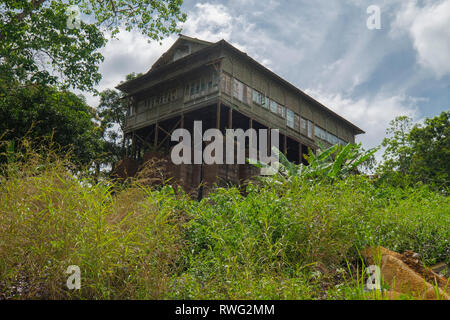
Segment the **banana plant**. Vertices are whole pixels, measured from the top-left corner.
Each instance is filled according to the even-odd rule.
[[[361,144],[348,144],[344,146],[335,145],[326,149],[321,143],[315,155],[310,149],[307,155],[303,157],[308,161],[308,165],[291,163],[287,158],[279,149],[273,147],[273,151],[278,154],[279,162],[277,165],[278,169],[276,174],[276,178],[281,178],[284,180],[290,180],[299,178],[316,179],[321,179],[325,178],[333,180],[336,179],[341,179],[357,171],[358,167],[373,156],[378,149],[377,148],[366,151],[363,150]],[[254,160],[249,162],[260,168],[266,168],[269,166]]]

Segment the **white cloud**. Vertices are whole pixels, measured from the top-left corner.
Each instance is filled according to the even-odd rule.
[[[125,76],[133,72],[138,73],[144,73],[148,71],[152,65],[164,52],[168,50],[175,40],[174,36],[164,39],[160,45],[158,42],[153,41],[149,43],[148,38],[136,31],[129,32],[122,30],[115,39],[110,40],[107,44],[101,51],[102,55],[106,58],[100,66],[100,71],[102,79],[95,89],[101,91],[107,89],[111,89],[117,86],[121,81],[125,80]],[[99,102],[99,98],[88,93],[84,93],[88,103],[92,106],[97,106]]]
[[[411,1],[406,4],[400,9],[392,26],[391,35],[395,37],[407,32],[411,38],[418,57],[418,62],[424,67],[433,71],[438,78],[450,73],[450,0],[445,0],[436,2],[427,1],[425,6],[419,7],[416,1]]]
[[[385,136],[385,132],[388,127],[391,120],[400,115],[407,115],[417,120],[419,114],[417,105],[422,99],[415,98],[403,95],[389,96],[382,93],[370,99],[364,97],[360,98],[354,98],[337,93],[331,94],[318,89],[307,89],[304,91],[337,113],[353,123],[365,131],[367,133],[356,137],[358,141],[362,142],[365,147],[370,148],[380,145]]]
[[[204,40],[214,42],[224,39],[230,39],[233,29],[233,18],[227,8],[221,4],[197,3],[192,11],[188,13],[188,17],[185,23],[182,25],[184,34]]]
[[[270,35],[266,30],[262,29],[258,21],[252,20],[256,16],[267,14],[279,6],[277,1],[271,0],[263,5],[259,2],[251,0],[237,2],[232,0],[228,5],[205,2],[206,3],[197,3],[192,10],[188,12],[188,20],[182,25],[183,29],[182,33],[194,37],[213,42],[223,39],[229,42],[241,51],[246,52],[253,58],[261,63],[266,67],[270,69],[282,66],[289,62],[299,61],[303,51],[285,42],[281,38]],[[277,18],[270,21],[274,23],[282,22]],[[276,66],[272,61],[277,61]],[[287,28],[286,21],[284,27]]]

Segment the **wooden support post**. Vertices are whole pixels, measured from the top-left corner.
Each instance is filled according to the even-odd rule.
[[[283,146],[284,150],[284,154],[287,158],[287,136],[285,133],[284,137]]]
[[[228,123],[229,129],[232,129],[233,127],[232,119],[232,115],[233,111],[231,107],[229,109],[229,116]]]
[[[142,144],[139,140],[137,151],[137,159],[138,161],[141,157],[141,154]]]
[[[219,101],[217,105],[216,120],[216,128],[220,130],[221,129],[220,124],[221,126],[221,104]]]
[[[158,122],[156,122],[155,127],[154,143],[154,145],[155,149],[158,145],[158,133],[159,129],[158,131],[159,127]]]
[[[125,158],[128,158],[129,149],[128,142],[128,135],[125,134],[124,137],[125,153]]]
[[[136,142],[135,133],[133,130],[132,139],[132,159],[135,159],[136,151]]]
[[[303,159],[302,148],[302,143],[300,142],[298,143],[299,149],[299,164],[303,163]]]

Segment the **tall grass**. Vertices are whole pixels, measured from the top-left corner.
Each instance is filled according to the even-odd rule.
[[[333,183],[294,180],[285,184],[266,185],[262,187],[250,186],[245,197],[236,189],[219,189],[193,209],[187,231],[188,246],[185,254],[188,267],[184,274],[194,289],[189,291],[189,285],[184,284],[186,297],[204,297],[204,293],[195,289],[198,284],[208,292],[214,291],[220,298],[260,298],[267,291],[273,292],[269,298],[317,298],[321,296],[321,284],[313,276],[317,265],[326,266],[332,275],[338,269],[345,267],[347,261],[357,264],[360,259],[359,251],[369,245],[381,245],[400,252],[407,249],[419,252],[427,263],[449,260],[449,235],[450,215],[448,198],[434,193],[424,187],[411,190],[383,190],[388,194],[382,194],[364,177],[353,176]],[[278,287],[279,283],[290,283],[289,289]],[[262,279],[258,283],[252,279]],[[277,279],[271,282],[266,279]],[[296,287],[292,282],[294,278]]]
[[[20,167],[10,168],[8,176],[1,179],[0,190],[0,291],[5,297],[38,298],[126,299],[133,298],[163,298],[168,290],[168,280],[176,269],[176,261],[183,242],[180,231],[184,214],[184,199],[174,194],[170,187],[157,191],[135,185],[124,190],[114,190],[115,186],[98,183],[76,177],[67,170],[67,162],[55,160],[50,165],[37,161],[32,165],[28,162]],[[68,275],[64,273],[69,265],[78,265],[81,270],[81,291],[68,291],[66,285]]]
[[[332,181],[313,181],[301,178],[248,186],[245,197],[237,188],[218,188],[199,203],[169,186],[154,188],[133,183],[124,187],[106,180],[96,183],[81,172],[74,173],[70,163],[51,154],[44,156],[31,153],[25,157],[16,156],[2,171],[0,178],[0,298],[107,299],[309,299],[366,297],[361,290],[361,278],[351,282],[351,272],[344,275],[348,263],[357,266],[360,260],[359,251],[369,245],[380,245],[399,252],[407,249],[420,253],[426,264],[442,261],[450,262],[449,239],[450,207],[448,198],[429,190],[424,186],[406,189],[387,187],[380,188],[364,177],[352,176]],[[65,271],[69,265],[79,265],[81,272],[81,290],[67,290]]]

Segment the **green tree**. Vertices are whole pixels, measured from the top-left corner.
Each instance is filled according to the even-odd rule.
[[[107,89],[99,93],[100,98],[100,102],[97,108],[97,116],[100,122],[101,131],[105,146],[105,154],[103,158],[103,164],[111,166],[124,157],[125,143],[124,134],[127,109],[126,101],[124,98],[124,94],[113,89]],[[126,81],[131,80],[143,74],[130,73],[126,77]]]
[[[410,171],[416,181],[418,180],[428,184],[431,183],[439,187],[450,187],[450,111],[447,111],[434,118],[425,120],[424,125],[416,125],[410,132],[409,137],[412,146],[412,150]]]
[[[423,124],[412,124],[412,119],[404,116],[397,118],[391,122],[391,126],[386,132],[391,136],[384,139],[382,145],[386,148],[383,156],[384,162],[378,169],[383,178],[382,180],[388,179],[392,182],[399,183],[420,182],[432,185],[440,189],[450,187],[450,181],[450,139],[449,135],[450,131],[450,111],[440,113],[442,114],[430,119],[426,119]]]
[[[102,77],[98,71],[100,63],[104,57],[97,51],[107,43],[104,32],[108,32],[113,38],[122,28],[128,31],[135,29],[139,30],[150,39],[159,41],[164,37],[178,31],[177,22],[186,20],[180,9],[183,0],[106,0],[102,1],[88,0],[71,0],[67,1],[45,0],[1,0],[0,5],[0,76],[3,80],[21,84],[29,82],[53,85],[57,83],[64,87],[71,87],[83,90],[92,90]],[[72,5],[82,14],[79,26],[72,21],[74,16],[70,11],[74,12]]]
[[[409,169],[411,160],[411,145],[409,137],[409,133],[413,125],[411,117],[403,116],[399,116],[390,122],[390,126],[386,131],[387,137],[383,139],[382,146],[386,148],[383,157],[384,162],[382,166],[384,171],[397,171],[403,174],[407,173]]]
[[[19,142],[25,137],[31,140],[35,145],[48,145],[49,141],[57,144],[61,153],[66,154],[69,150],[71,154],[71,160],[77,165],[86,165],[90,163],[100,155],[103,149],[100,129],[93,121],[95,110],[87,105],[83,97],[67,91],[63,91],[51,86],[36,85],[11,87],[0,82],[0,134],[2,140]]]

